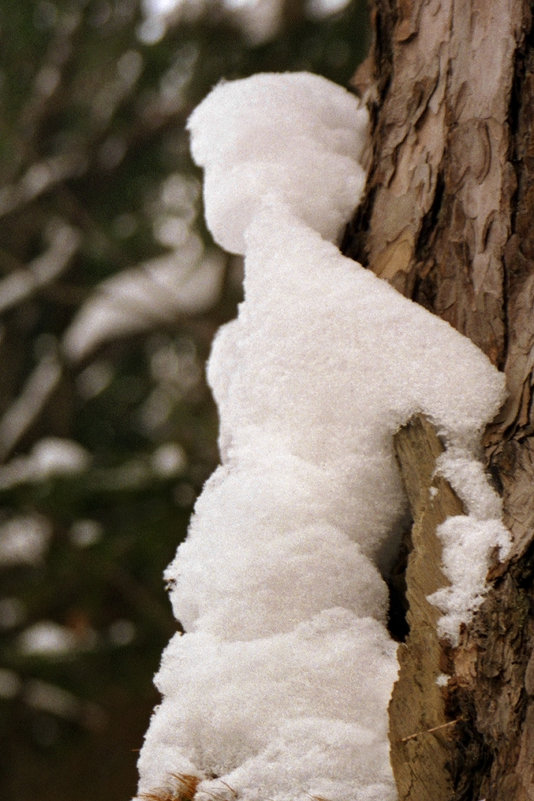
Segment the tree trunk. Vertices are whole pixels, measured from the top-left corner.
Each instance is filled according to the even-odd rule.
[[[406,579],[410,633],[400,649],[401,673],[390,708],[392,759],[401,801],[524,801],[534,799],[534,629],[534,436],[532,404],[532,372],[534,357],[534,157],[534,42],[530,4],[517,0],[373,0],[372,15],[375,37],[372,53],[354,78],[355,85],[370,98],[373,114],[373,153],[367,196],[346,236],[344,249],[404,293],[448,321],[477,344],[507,376],[510,396],[497,420],[485,432],[486,467],[503,497],[504,521],[513,536],[510,560],[490,571],[491,588],[484,603],[454,650],[437,638],[435,612],[425,597],[443,584],[435,527],[445,515],[457,513],[459,501],[444,483],[434,489],[432,510],[424,505],[440,443],[425,420],[418,420],[397,438],[397,452],[413,510],[415,524]],[[438,686],[435,679],[444,672],[449,678],[445,686]]]

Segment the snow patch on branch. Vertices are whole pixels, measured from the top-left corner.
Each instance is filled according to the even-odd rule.
[[[350,93],[317,76],[297,73],[261,76],[219,85],[193,114],[190,123],[193,157],[204,169],[207,225],[224,248],[245,255],[245,297],[236,320],[219,330],[209,359],[208,376],[219,409],[221,465],[207,483],[196,506],[189,534],[166,573],[174,611],[187,633],[170,640],[155,681],[164,698],[154,715],[140,757],[140,799],[178,773],[199,776],[197,798],[239,798],[248,801],[303,801],[311,796],[338,801],[394,801],[396,794],[388,756],[387,705],[397,668],[395,646],[386,629],[387,593],[383,577],[394,559],[406,504],[391,445],[394,433],[416,413],[423,412],[437,425],[456,457],[473,465],[481,431],[503,401],[503,378],[471,342],[355,262],[343,257],[335,244],[364,188],[368,117],[365,109]],[[505,544],[498,522],[500,508],[478,468],[473,468],[473,514],[447,535],[450,576],[459,584],[465,618],[481,596],[491,548]],[[456,569],[472,552],[472,534],[477,540],[475,570]],[[454,637],[457,618],[444,631]]]

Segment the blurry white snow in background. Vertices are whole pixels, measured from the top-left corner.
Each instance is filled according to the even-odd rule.
[[[283,21],[285,0],[144,0],[143,5],[145,19],[140,28],[139,38],[146,43],[155,43],[164,35],[168,24],[182,21],[191,23],[197,20],[209,9],[219,9],[221,15],[239,27],[251,44],[261,44],[275,37],[279,31]],[[308,0],[304,10],[305,15],[311,18],[322,18],[340,12],[349,4],[350,0]]]
[[[176,321],[181,315],[198,314],[209,309],[219,297],[225,259],[214,251],[210,254],[203,253],[198,239],[191,237],[190,241],[177,252],[148,261],[137,267],[122,272],[102,283],[80,309],[64,336],[63,345],[68,358],[76,361],[85,357],[97,347],[107,341]]]
[[[48,654],[56,656],[61,654],[65,654],[74,650],[78,647],[78,639],[73,631],[51,620],[46,620],[37,622],[23,631],[19,636],[17,640],[18,650],[26,655],[33,654]]]
[[[199,209],[200,186],[195,179],[176,173],[169,176],[161,185],[159,197],[147,207],[153,219],[154,238],[167,252],[116,274],[99,284],[78,311],[64,335],[63,350],[73,362],[84,358],[105,342],[142,331],[173,323],[183,316],[203,313],[216,304],[220,296],[227,257],[214,249],[207,249],[194,229]],[[89,396],[92,391],[88,381],[87,390]]]
[[[0,565],[17,564],[26,564],[35,565],[43,561],[52,532],[50,521],[41,515],[34,514],[11,518],[0,526]]]
[[[16,457],[6,464],[0,467],[0,488],[4,489],[22,482],[43,480],[49,477],[83,472],[90,465],[90,454],[78,443],[69,439],[54,437],[45,437],[37,442],[28,455]]]

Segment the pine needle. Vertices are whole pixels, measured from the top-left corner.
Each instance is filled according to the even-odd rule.
[[[432,733],[437,731],[454,725],[463,720],[460,716],[459,718],[447,722],[431,728],[414,733],[403,738],[401,738],[400,742],[406,742],[412,739],[414,739],[424,734]]]
[[[201,780],[196,776],[185,774],[170,774],[169,787],[165,788],[158,788],[152,791],[141,793],[138,797],[144,801],[193,801],[197,786]]]

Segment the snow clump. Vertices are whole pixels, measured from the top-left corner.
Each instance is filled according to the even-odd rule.
[[[217,86],[190,118],[193,157],[204,169],[205,215],[214,238],[227,250],[245,255],[245,299],[236,318],[217,333],[208,367],[208,377],[219,409],[221,462],[198,500],[188,536],[166,573],[174,611],[187,633],[171,639],[155,681],[164,698],[152,719],[140,757],[140,795],[165,787],[174,773],[198,776],[197,798],[298,801],[319,797],[335,801],[394,801],[396,793],[388,756],[387,704],[397,672],[396,647],[386,629],[387,593],[383,577],[394,559],[406,504],[392,448],[393,433],[419,411],[434,422],[458,458],[472,465],[480,434],[503,400],[503,378],[469,340],[338,251],[337,241],[364,189],[368,114],[354,96],[323,78],[303,73],[262,75]],[[464,618],[482,591],[492,545],[505,543],[497,505],[484,479],[478,480],[479,506],[447,540],[446,568],[460,587]],[[479,560],[473,571],[457,568],[464,547]],[[457,617],[444,630],[454,637]]]

